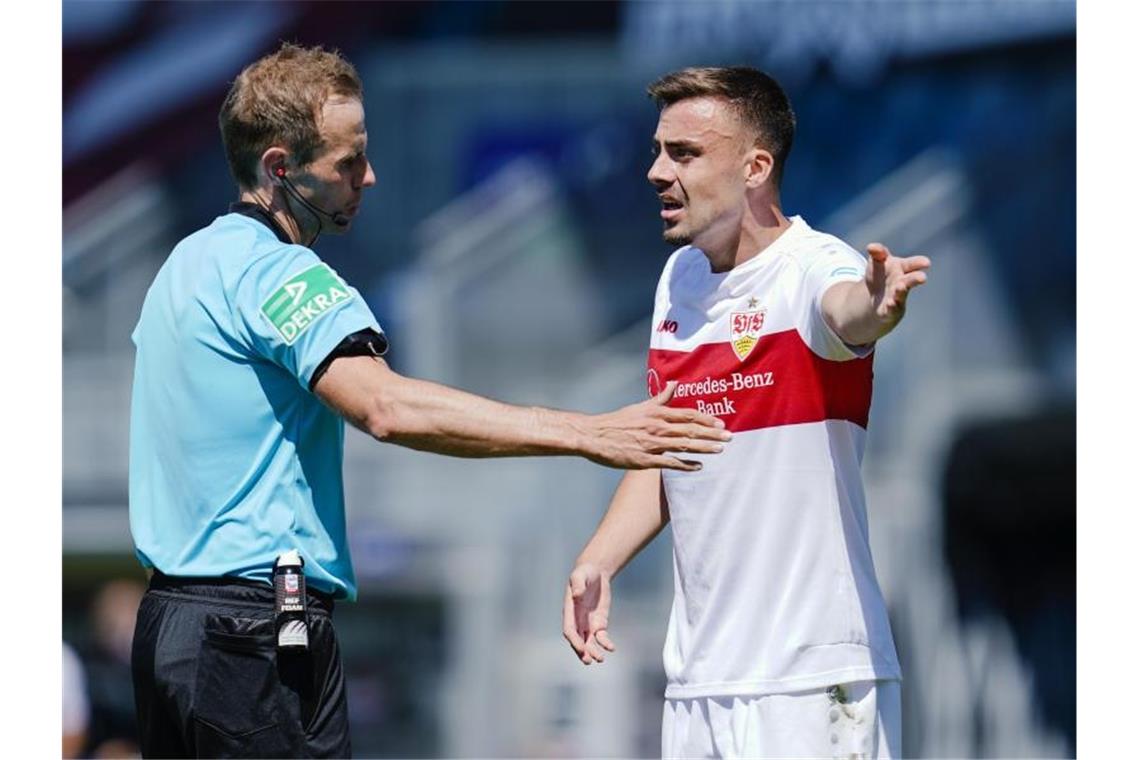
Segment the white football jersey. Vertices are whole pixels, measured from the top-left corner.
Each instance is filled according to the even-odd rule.
[[[671,380],[679,381],[671,406],[696,408],[720,417],[735,436],[718,456],[692,456],[704,463],[700,472],[662,471],[673,532],[675,594],[664,651],[668,699],[789,692],[851,681],[901,678],[885,607],[872,562],[860,469],[871,398],[873,350],[849,348],[826,324],[821,311],[822,294],[835,282],[863,280],[867,261],[839,239],[814,230],[797,216],[790,227],[761,254],[726,273],[713,273],[703,252],[690,246],[679,249],[668,259],[657,290],[648,371],[649,392],[656,394]]]

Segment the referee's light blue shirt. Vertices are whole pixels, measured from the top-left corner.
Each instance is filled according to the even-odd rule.
[[[133,338],[137,351],[132,395],[130,445],[130,523],[138,557],[144,565],[174,576],[235,576],[270,582],[275,556],[292,548],[302,553],[309,586],[342,598],[355,599],[356,585],[347,543],[342,474],[344,423],[308,390],[315,369],[346,336],[366,328],[381,329],[361,297],[306,247],[282,242],[266,223],[232,212],[181,241],[161,268],[147,294]]]

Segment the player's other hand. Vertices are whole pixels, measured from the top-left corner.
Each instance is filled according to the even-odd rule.
[[[870,259],[867,266],[865,281],[873,302],[876,315],[889,329],[899,322],[905,313],[906,301],[909,292],[927,281],[927,271],[931,265],[930,259],[924,256],[897,257],[892,255],[887,247],[880,243],[870,243],[867,248]]]
[[[584,456],[597,463],[622,469],[646,469],[655,468],[694,471],[702,468],[699,462],[682,459],[680,455],[691,453],[711,454],[720,452],[731,436],[719,418],[685,408],[674,408],[667,406],[676,388],[676,381],[670,381],[661,393],[646,401],[628,406],[613,412],[585,417]]]
[[[584,563],[575,567],[569,577],[564,599],[563,624],[563,635],[584,665],[604,661],[604,652],[615,652],[615,646],[608,636],[608,617],[610,606],[610,577],[592,564]]]

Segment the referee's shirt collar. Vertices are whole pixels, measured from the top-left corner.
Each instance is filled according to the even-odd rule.
[[[266,225],[282,243],[290,244],[294,242],[286,232],[264,208],[254,203],[242,201],[232,203],[229,207],[230,213],[238,213],[256,220]]]

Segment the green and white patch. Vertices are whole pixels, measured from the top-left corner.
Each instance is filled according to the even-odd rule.
[[[316,321],[335,306],[353,298],[351,291],[327,264],[319,263],[295,275],[287,281],[262,304],[261,311],[278,332],[286,344],[290,345]]]

